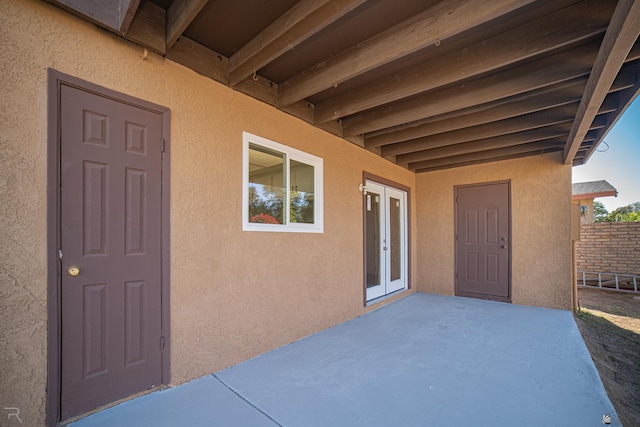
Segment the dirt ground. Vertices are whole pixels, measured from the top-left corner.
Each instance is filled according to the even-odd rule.
[[[575,319],[600,375],[605,388],[621,420],[624,427],[640,427],[640,294],[619,293],[606,290],[579,288],[580,313],[575,314]]]

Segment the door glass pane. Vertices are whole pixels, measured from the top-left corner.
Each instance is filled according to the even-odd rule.
[[[390,277],[391,281],[401,279],[401,273],[402,269],[401,260],[401,240],[402,236],[401,217],[401,200],[391,197],[389,199],[390,206],[389,207],[389,236],[390,240],[389,244],[390,254]]]
[[[366,264],[367,272],[366,284],[367,288],[379,285],[381,284],[380,275],[380,250],[381,246],[380,217],[380,195],[375,193],[369,192],[366,196],[366,254],[367,260]]]
[[[314,167],[310,165],[293,160],[290,160],[290,179],[291,183],[290,208],[290,223],[301,223],[314,224]]]
[[[257,223],[284,224],[285,173],[285,154],[253,144],[249,144],[249,222]]]

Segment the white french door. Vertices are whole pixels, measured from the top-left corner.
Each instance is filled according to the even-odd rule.
[[[407,192],[370,181],[366,181],[365,188],[365,220],[366,260],[366,297],[367,301],[407,288],[407,255],[408,249],[407,234]]]

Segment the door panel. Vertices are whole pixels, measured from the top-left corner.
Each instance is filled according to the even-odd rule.
[[[387,220],[386,224],[387,228],[386,238],[387,250],[387,261],[388,268],[386,290],[387,294],[407,287],[406,267],[407,263],[406,259],[407,245],[406,220],[406,193],[389,187],[385,188],[385,200],[387,216]]]
[[[383,203],[384,193],[384,187],[371,182],[367,182],[367,193],[365,196],[366,245],[367,253],[367,261],[366,269],[367,273],[366,284],[367,301],[385,295],[386,291],[385,285],[386,267],[384,245],[383,241],[385,233],[386,214]]]
[[[403,275],[402,272],[402,234],[403,230],[402,225],[402,219],[401,200],[390,196],[388,205],[389,207],[389,229],[390,273],[390,280],[393,281],[401,279]]]
[[[162,383],[161,318],[161,141],[162,117],[155,113],[63,85],[61,91],[61,248],[63,253],[61,287],[61,418],[65,419],[134,393]],[[79,267],[79,274],[71,276],[69,267]]]
[[[405,288],[408,284],[407,273],[407,235],[406,192],[372,182],[367,180],[366,184],[367,192],[365,196],[366,258],[366,297],[368,301]]]
[[[510,208],[508,183],[491,184],[456,188],[456,293],[458,295],[506,301],[511,299],[509,274],[510,268]]]

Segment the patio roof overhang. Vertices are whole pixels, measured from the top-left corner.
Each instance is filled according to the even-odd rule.
[[[412,171],[422,172],[562,151],[564,164],[583,165],[640,91],[640,0],[401,0],[105,0],[97,3],[80,0],[48,0],[141,46],[150,49],[197,72],[358,145]]]

